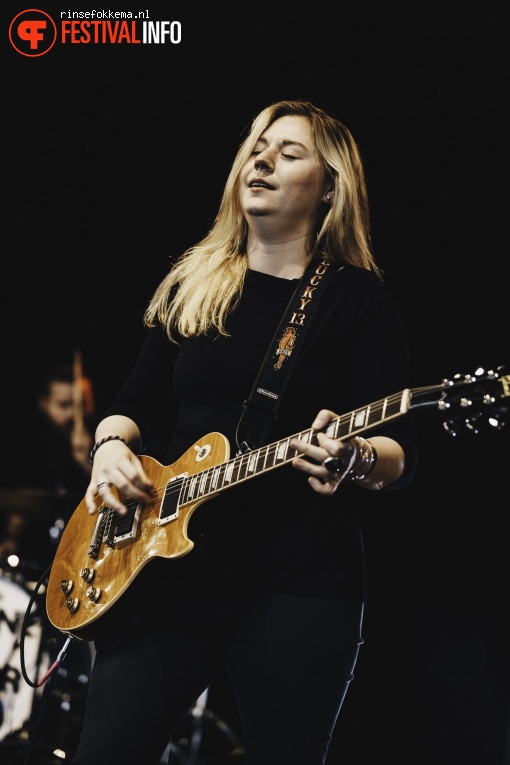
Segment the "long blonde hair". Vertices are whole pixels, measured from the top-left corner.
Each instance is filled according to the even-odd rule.
[[[211,228],[203,239],[182,254],[156,289],[144,315],[144,322],[149,328],[159,322],[164,326],[170,339],[176,341],[176,334],[187,337],[203,334],[213,328],[226,335],[225,321],[228,314],[236,305],[240,297],[247,269],[246,246],[248,228],[240,205],[239,190],[239,176],[260,136],[275,120],[288,115],[302,116],[308,119],[317,150],[335,192],[331,206],[324,205],[323,216],[318,220],[314,253],[335,263],[356,266],[381,274],[371,251],[368,203],[364,170],[359,150],[350,132],[339,120],[306,100],[277,101],[264,109],[253,120],[247,136],[240,145],[227,179],[217,215]]]

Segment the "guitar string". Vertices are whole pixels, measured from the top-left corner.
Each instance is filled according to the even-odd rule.
[[[153,490],[153,499],[146,503],[145,507],[153,505],[166,497],[175,499],[175,495],[180,495],[184,486],[187,493],[191,488],[191,496],[180,505],[188,504],[201,498],[209,496],[266,471],[277,468],[292,461],[298,453],[288,456],[288,443],[293,439],[304,440],[304,436],[313,441],[315,433],[311,428],[277,442],[264,446],[198,472],[173,480],[170,487],[168,483]],[[391,412],[392,408],[397,402],[401,405],[404,394],[408,391],[410,399],[428,392],[436,392],[440,394],[437,399],[421,402],[422,407],[437,403],[451,390],[459,387],[463,389],[467,385],[472,386],[473,382],[486,383],[482,377],[475,380],[446,381],[440,385],[423,386],[419,388],[407,389],[372,404],[334,418],[328,427],[333,426],[333,437],[344,437],[361,433],[382,422],[405,413],[399,409],[394,413],[380,418],[374,423],[370,423],[370,415],[383,412]],[[368,412],[370,424],[354,429],[350,426],[356,420],[356,416]],[[123,502],[128,510],[135,512],[140,502],[127,497]],[[217,480],[212,487],[210,478],[218,471]],[[285,457],[278,459],[277,455],[284,448]],[[342,426],[348,428],[339,436]],[[199,488],[196,497],[194,493],[197,484]],[[258,466],[262,458],[262,467]],[[415,403],[414,408],[421,404]],[[117,521],[122,521],[122,515]],[[252,474],[247,473],[251,468]],[[234,475],[238,476],[232,481]]]
[[[207,496],[265,471],[276,468],[291,461],[297,455],[287,456],[288,445],[285,447],[286,457],[266,468],[268,458],[274,458],[275,454],[287,443],[294,438],[301,439],[305,435],[313,438],[314,432],[312,428],[269,445],[264,446],[201,471],[176,480],[170,489],[168,483],[153,490],[153,498],[146,506],[160,501],[169,491],[173,494],[182,489],[183,484],[196,480],[201,476],[207,487],[208,481],[208,476],[212,471],[219,470],[224,482],[226,474],[232,475],[237,468],[238,473],[242,468],[242,460],[246,458],[257,466],[260,456],[266,452],[263,461],[263,468],[255,469],[253,475],[246,475],[242,478],[221,486],[216,483],[213,489],[208,489],[197,497],[190,498],[187,502],[191,502],[195,499]],[[424,386],[399,392],[365,407],[340,415],[332,420],[334,427],[334,437],[336,437],[342,425],[355,420],[356,416],[368,410],[370,414],[381,412],[384,408],[388,410],[396,403],[402,400],[404,393],[408,390],[411,398],[432,391],[442,393],[460,386],[462,388],[474,382],[454,381],[436,385]],[[342,438],[348,435],[361,433],[381,422],[390,418],[384,417],[377,422],[360,428],[349,429],[340,436]],[[123,502],[127,508],[136,510],[139,502],[128,497]],[[435,400],[422,402],[423,406],[438,403],[442,396]],[[400,415],[400,410],[395,414],[390,416],[394,417]],[[483,378],[475,381],[484,383]]]
[[[316,434],[312,429],[307,429],[277,442],[256,449],[193,474],[170,480],[165,485],[156,487],[153,491],[153,498],[143,505],[147,507],[153,505],[166,497],[174,497],[181,494],[183,487],[189,487],[192,483],[205,486],[205,491],[199,489],[196,496],[192,496],[181,504],[187,504],[215,493],[262,473],[291,462],[299,452],[294,450],[292,456],[288,456],[289,444],[292,439],[304,440],[309,439],[313,440]],[[371,415],[391,410],[392,405],[402,400],[403,391],[373,404],[334,418],[328,427],[333,426],[335,438],[343,426],[348,429],[339,437],[343,438],[354,433],[363,432],[390,417],[378,417],[377,423],[352,429],[350,424],[355,421],[357,415],[367,412]],[[140,503],[136,499],[128,498],[122,501],[126,508],[134,513]],[[219,472],[218,479],[211,489],[210,480],[215,471]],[[413,389],[417,391],[434,390],[438,386],[429,386],[429,388]],[[285,456],[278,460],[277,454],[284,449]],[[120,516],[116,524],[123,521],[124,516]],[[248,470],[251,465],[253,472],[248,475]],[[257,466],[262,457],[262,468]],[[238,478],[231,479],[236,473]],[[239,477],[244,468],[244,474]]]

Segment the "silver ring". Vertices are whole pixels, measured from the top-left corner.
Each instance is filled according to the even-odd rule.
[[[353,454],[356,447],[353,443],[353,439],[343,443],[344,453],[344,457],[329,457],[324,460],[322,464],[329,472],[335,473],[339,473],[345,470],[345,462],[349,460]]]
[[[328,457],[322,464],[329,472],[334,473],[339,473],[343,471],[345,466],[344,465],[344,460],[341,458]]]
[[[101,482],[96,486],[97,491],[98,491],[105,486],[110,487],[114,486],[113,485],[112,483],[105,481]]]

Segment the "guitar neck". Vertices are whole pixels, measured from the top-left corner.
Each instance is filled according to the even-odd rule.
[[[207,470],[182,478],[179,501],[180,505],[210,497],[227,488],[291,462],[301,452],[290,447],[290,441],[297,440],[317,444],[317,430],[307,429],[284,439],[242,454],[238,454],[235,458]],[[340,440],[358,435],[379,424],[406,414],[409,410],[411,398],[410,388],[364,407],[336,417],[331,420],[325,432],[331,437]]]

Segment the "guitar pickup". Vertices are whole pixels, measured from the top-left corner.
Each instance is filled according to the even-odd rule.
[[[160,512],[158,520],[158,525],[164,525],[176,519],[179,513],[180,500],[180,496],[184,479],[188,476],[187,471],[170,479],[167,483],[161,506]]]
[[[123,502],[127,509],[127,513],[123,516],[116,516],[113,540],[113,544],[120,545],[135,538],[137,533],[142,507],[142,503],[135,503],[130,499],[125,499]]]

